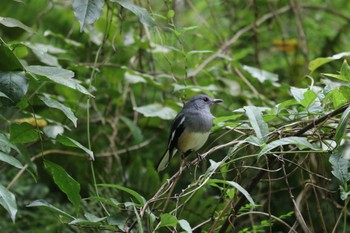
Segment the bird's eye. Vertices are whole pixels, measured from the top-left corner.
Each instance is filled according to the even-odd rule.
[[[204,100],[206,102],[210,101],[209,100],[209,98],[208,97],[204,97],[203,101]]]

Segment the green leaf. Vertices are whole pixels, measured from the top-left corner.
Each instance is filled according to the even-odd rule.
[[[132,3],[131,1],[127,0],[110,0],[117,3],[123,7],[127,9],[136,15],[143,24],[147,25],[152,27],[155,26],[155,22],[146,9],[138,6]]]
[[[12,27],[17,27],[22,29],[30,33],[34,33],[34,30],[24,24],[20,21],[16,19],[7,17],[0,17],[0,24],[2,24],[7,27],[14,28]]]
[[[20,150],[13,144],[11,143],[5,135],[0,133],[0,150],[5,152],[10,153],[11,149],[13,149],[17,152],[19,153],[17,154],[21,154]]]
[[[169,227],[175,227],[177,225],[178,221],[176,217],[176,216],[166,213],[165,214],[161,214],[160,217],[160,224],[159,228],[162,227],[168,226]]]
[[[330,157],[329,160],[332,166],[332,170],[331,173],[340,181],[342,185],[346,184],[350,179],[350,174],[348,171],[348,170],[350,166],[350,161],[347,159],[343,158],[341,151],[337,150],[335,150]]]
[[[76,181],[60,166],[52,162],[45,160],[44,163],[46,168],[51,174],[55,183],[60,189],[60,190],[66,194],[69,200],[74,206],[77,212],[78,212],[81,200],[80,191],[80,184]]]
[[[347,128],[348,122],[348,120],[350,116],[350,105],[343,113],[336,129],[336,133],[334,139],[337,144],[337,146],[339,146],[343,136]]]
[[[246,142],[252,145],[257,146],[259,147],[264,145],[265,143],[262,139],[258,138],[255,136],[250,136],[244,140]]]
[[[24,68],[19,60],[16,56],[7,45],[6,43],[1,40],[1,36],[0,39],[0,66],[2,71],[23,71]]]
[[[92,96],[92,94],[88,92],[88,90],[80,84],[80,81],[75,79],[71,79],[74,77],[74,72],[64,69],[56,67],[42,66],[27,66],[26,69],[29,72],[37,75],[46,77],[47,78],[56,83],[60,84],[78,91],[84,94]]]
[[[66,51],[62,49],[58,48],[55,47],[51,45],[41,44],[40,43],[32,44],[30,42],[26,42],[22,44],[29,48],[30,48],[37,58],[43,63],[50,66],[60,67],[60,65],[58,62],[58,58],[48,53],[58,54],[61,53],[65,53]]]
[[[11,165],[15,167],[20,169],[24,167],[23,166],[19,160],[18,160],[12,156],[7,154],[0,151],[0,161],[2,161]]]
[[[1,92],[7,96],[11,101],[7,100],[6,101],[2,100],[3,103],[7,105],[14,105],[20,101],[27,92],[28,88],[28,82],[24,72],[4,72],[0,71],[0,92]]]
[[[143,106],[139,107],[135,107],[134,110],[142,114],[147,117],[158,117],[162,119],[168,120],[173,119],[176,115],[177,114],[176,111],[171,108],[164,106],[160,104],[152,104],[150,105]]]
[[[57,141],[64,145],[71,147],[79,148],[86,152],[89,156],[91,160],[94,160],[94,156],[93,152],[75,140],[66,136],[60,135],[59,134],[56,138],[56,142]]]
[[[82,32],[85,25],[88,24],[92,24],[101,16],[104,5],[104,1],[102,0],[74,0],[73,5],[72,5],[75,17],[76,17],[80,24],[80,32]]]
[[[129,193],[132,196],[140,203],[138,204],[144,205],[146,201],[145,198],[135,191],[133,190],[120,185],[112,184],[97,184],[97,186],[101,187],[105,187],[118,189],[125,192]]]
[[[345,190],[343,186],[341,186],[339,187],[340,191],[340,197],[343,201],[347,200],[350,194],[350,191]]]
[[[15,195],[7,189],[7,188],[0,184],[0,203],[7,211],[10,215],[13,222],[15,222],[16,215],[17,211],[17,207]]]
[[[126,71],[124,77],[125,75],[125,81],[130,84],[142,83],[146,83],[146,80],[140,75],[133,73],[129,71]]]
[[[317,94],[314,91],[310,90],[306,90],[308,91],[304,92],[303,97],[304,97],[300,102],[307,110],[316,99],[317,98]]]
[[[19,124],[15,123],[10,125],[10,141],[14,143],[25,143],[37,141],[39,137],[37,129],[31,125],[27,123],[23,123]]]
[[[343,53],[336,54],[330,57],[323,57],[317,58],[313,60],[310,62],[308,67],[311,72],[311,73],[317,69],[318,68],[325,64],[334,60],[337,60],[344,57],[349,56],[350,56],[350,52],[341,52]]]
[[[252,75],[252,77],[256,78],[260,83],[263,83],[268,80],[275,86],[280,86],[280,84],[278,82],[278,75],[270,72],[253,67],[248,66],[244,65],[243,68],[245,70]]]
[[[338,79],[344,81],[348,83],[350,82],[350,67],[345,59],[344,61],[341,68],[340,73],[341,74],[335,74],[323,73],[324,76],[326,76]]]
[[[223,180],[215,179],[209,179],[208,182],[209,185],[218,184],[218,183],[225,184],[229,185],[235,188],[244,195],[249,202],[254,206],[255,206],[255,203],[248,192],[241,186],[237,183],[232,181]]]
[[[341,106],[349,101],[350,101],[350,88],[347,86],[340,86],[339,88],[331,90],[331,91],[329,94],[329,96],[332,102],[335,109]]]
[[[322,149],[317,146],[313,145],[307,141],[307,138],[301,137],[288,137],[277,140],[276,140],[268,144],[262,149],[258,155],[258,157],[260,157],[265,154],[269,152],[277,147],[285,145],[297,145],[298,147],[309,148],[313,150],[320,150]]]
[[[141,130],[134,122],[127,118],[123,116],[121,116],[121,120],[127,125],[131,132],[134,138],[135,142],[136,143],[140,143],[143,139],[142,131]]]
[[[47,201],[43,200],[36,200],[34,201],[28,205],[26,206],[29,207],[43,207],[47,208],[52,211],[58,214],[63,216],[71,221],[71,220],[75,219],[75,218],[62,210],[48,203]]]
[[[73,112],[72,112],[70,108],[57,101],[53,99],[48,96],[39,96],[39,97],[48,107],[55,108],[60,110],[71,120],[75,127],[77,127],[77,120],[78,120],[75,116]]]
[[[254,106],[247,106],[245,107],[244,108],[245,112],[254,130],[257,137],[258,138],[263,141],[266,142],[267,140],[267,136],[269,132],[267,123],[263,120],[263,118],[262,111],[258,108]]]
[[[179,220],[178,222],[182,229],[186,231],[188,233],[192,233],[192,229],[189,223],[187,223],[189,222],[183,219]]]
[[[51,138],[55,139],[58,135],[62,135],[64,132],[64,128],[62,126],[58,125],[49,125],[45,127],[44,126],[43,130],[46,135],[50,138]]]

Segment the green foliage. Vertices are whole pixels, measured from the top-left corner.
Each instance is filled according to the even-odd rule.
[[[97,0],[51,1],[39,0],[35,1],[7,1],[0,6],[0,167],[2,177],[0,181],[0,228],[14,232],[226,232],[232,229],[238,232],[344,232],[348,232],[347,207],[349,199],[349,153],[350,79],[349,52],[343,49],[350,47],[349,34],[348,0],[294,4],[281,1],[163,1]],[[190,156],[182,163],[177,155],[162,174],[157,173],[154,167],[166,148],[171,121],[187,99],[198,93],[203,93],[225,100],[211,110],[215,119],[210,138],[198,157]]]

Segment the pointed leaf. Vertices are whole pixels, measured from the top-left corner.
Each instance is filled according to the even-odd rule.
[[[263,83],[267,80],[268,80],[275,86],[280,86],[280,84],[278,82],[278,75],[270,72],[253,67],[248,66],[244,65],[243,68],[245,70],[251,74],[252,76],[253,77],[260,81],[259,82]]]
[[[142,131],[141,130],[134,122],[129,119],[125,117],[121,116],[121,120],[127,125],[131,132],[134,138],[135,142],[136,143],[140,143],[143,139]]]
[[[57,101],[53,99],[48,97],[49,96],[39,96],[39,97],[48,107],[55,108],[60,110],[71,120],[75,127],[77,127],[77,120],[78,120],[75,116],[73,112],[72,112],[70,108]]]
[[[75,17],[77,18],[80,23],[80,32],[82,32],[85,25],[88,24],[92,24],[101,16],[104,5],[104,1],[102,0],[74,0],[73,5],[72,5]]]
[[[115,188],[128,193],[132,196],[136,198],[136,200],[140,203],[138,204],[144,205],[146,201],[145,198],[135,191],[133,190],[120,185],[112,184],[99,184],[96,186],[102,187],[106,187]]]
[[[28,82],[24,72],[4,72],[0,71],[0,92],[4,93],[11,101],[7,100],[3,102],[6,104],[11,104],[13,105],[19,102],[22,98],[27,92],[28,88]]]
[[[251,124],[254,130],[257,137],[258,138],[265,142],[267,141],[267,136],[269,132],[267,123],[263,120],[263,118],[262,111],[258,108],[254,106],[248,106],[244,107],[245,112],[248,117]]]
[[[110,1],[115,2],[119,4],[123,7],[134,13],[139,19],[141,22],[142,23],[149,26],[155,26],[155,24],[154,20],[150,15],[145,8],[140,7],[136,5],[129,0],[112,0]]]
[[[178,221],[179,224],[184,231],[185,229],[185,232],[190,233],[192,233],[192,229],[189,223],[184,219],[182,219]]]
[[[159,117],[159,118],[168,120],[173,119],[176,115],[176,111],[171,108],[164,106],[160,104],[150,104],[152,105],[148,105],[139,107],[135,107],[134,110],[142,114],[147,117]]]
[[[22,29],[30,33],[34,33],[33,29],[32,29],[24,24],[18,20],[13,18],[4,17],[0,17],[0,24],[3,24],[4,26],[12,28],[13,27],[17,27]]]
[[[336,129],[335,139],[334,140],[336,141],[337,145],[340,145],[341,140],[347,128],[347,126],[348,120],[350,116],[350,105],[343,113]]]
[[[11,143],[5,135],[0,133],[0,150],[5,152],[10,153],[11,149],[13,149],[17,152],[19,153],[17,154],[21,154],[20,150],[13,144]]]
[[[56,184],[60,189],[60,190],[66,194],[69,200],[74,206],[76,210],[78,210],[80,205],[81,198],[80,193],[80,184],[76,181],[60,166],[52,162],[45,160],[44,162],[46,169],[48,169],[52,176],[54,181]]]
[[[348,170],[350,166],[350,161],[347,159],[343,158],[343,157],[342,153],[338,150],[337,150],[333,152],[329,159],[329,161],[332,165],[332,174],[340,181],[342,185],[346,184],[350,179],[350,174],[348,171]]]
[[[44,207],[49,209],[53,211],[58,214],[63,216],[70,220],[75,219],[75,218],[62,210],[50,204],[44,200],[38,200],[34,201],[26,206],[29,207]]]
[[[27,66],[26,69],[27,71],[40,76],[43,76],[49,79],[54,82],[68,87],[78,91],[84,94],[92,96],[91,93],[89,93],[87,89],[81,85],[79,80],[73,79],[74,75],[74,72],[64,69],[56,67],[44,66]]]
[[[20,161],[15,158],[12,156],[0,151],[0,161],[2,161],[11,165],[15,167],[20,169],[24,167],[23,166]]]
[[[6,43],[1,40],[1,37],[0,40],[0,66],[2,71],[23,71],[23,67],[22,65],[16,56],[7,45]]]
[[[91,160],[94,160],[94,156],[93,152],[75,140],[71,138],[62,135],[58,135],[56,138],[56,140],[64,145],[71,147],[79,148],[86,152],[89,156]]]
[[[258,157],[260,157],[265,154],[269,152],[277,147],[285,145],[297,145],[298,147],[309,148],[313,150],[320,150],[322,149],[317,146],[313,145],[307,141],[307,138],[301,137],[286,137],[272,142],[268,144],[262,149],[258,155]]]
[[[315,71],[316,69],[325,64],[331,61],[340,59],[341,58],[348,56],[350,56],[350,52],[341,52],[343,53],[336,54],[330,57],[323,57],[317,58],[313,60],[309,63],[309,67],[308,67],[311,72]]]
[[[2,205],[7,211],[10,215],[13,222],[15,222],[15,219],[17,211],[16,199],[14,194],[7,189],[2,185],[0,183],[0,205]]]
[[[35,127],[27,123],[23,123],[19,124],[15,123],[10,125],[10,141],[14,143],[25,143],[37,141],[39,137],[38,132]]]

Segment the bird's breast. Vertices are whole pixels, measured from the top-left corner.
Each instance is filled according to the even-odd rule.
[[[186,128],[179,138],[177,148],[183,152],[185,152],[189,150],[196,151],[200,149],[205,143],[207,140],[209,136],[210,132],[192,132],[187,129]]]

